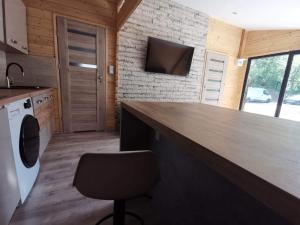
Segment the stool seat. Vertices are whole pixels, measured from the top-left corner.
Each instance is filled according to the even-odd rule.
[[[152,189],[157,181],[159,176],[158,164],[154,153],[150,151],[125,151],[127,152],[109,153],[86,154],[81,157],[76,171],[73,184],[81,194],[89,198],[105,200],[115,200],[114,215],[114,225],[124,225],[125,207],[125,201],[137,197],[144,195]],[[129,213],[129,215],[136,215],[134,213]]]

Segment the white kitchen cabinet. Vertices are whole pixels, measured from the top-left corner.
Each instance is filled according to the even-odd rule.
[[[3,44],[5,42],[4,29],[4,20],[3,5],[3,0],[0,0],[0,42]]]
[[[14,49],[16,49],[28,55],[27,29],[26,8],[22,0],[4,0],[4,10],[5,20],[4,18],[5,23],[6,39],[6,44]]]

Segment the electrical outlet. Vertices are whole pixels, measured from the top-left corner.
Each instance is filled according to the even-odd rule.
[[[160,133],[157,131],[155,131],[155,140],[158,141],[160,140]]]
[[[115,73],[115,69],[113,65],[109,65],[108,68],[108,72],[110,75],[114,75]]]

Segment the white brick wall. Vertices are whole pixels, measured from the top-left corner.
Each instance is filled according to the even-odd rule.
[[[117,97],[118,102],[124,100],[162,101],[175,102],[199,102],[201,92],[205,49],[208,25],[208,16],[198,11],[183,6],[170,0],[144,0],[136,10],[123,27],[119,33],[118,46],[118,74]],[[145,65],[145,59],[148,36],[155,37],[186,45],[195,47],[195,51],[190,73],[187,77],[162,74],[149,73],[144,71]]]

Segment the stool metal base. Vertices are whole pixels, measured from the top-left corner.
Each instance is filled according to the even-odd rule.
[[[142,218],[138,215],[134,213],[130,212],[125,212],[125,214],[130,216],[136,219],[140,222],[141,225],[144,225],[144,222]],[[105,217],[95,224],[95,225],[99,225],[105,221],[115,216],[113,215],[115,214],[110,214],[106,216]]]

